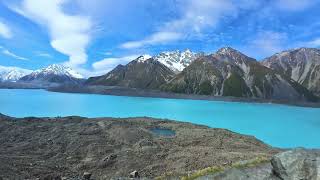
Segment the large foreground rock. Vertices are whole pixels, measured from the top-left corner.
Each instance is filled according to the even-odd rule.
[[[235,168],[229,169],[221,173],[210,175],[203,176],[198,178],[200,180],[210,179],[221,180],[320,180],[320,150],[315,150],[295,149],[289,151],[283,152],[276,155],[268,162],[253,167],[247,168]]]
[[[278,177],[281,179],[288,180],[292,180],[297,179],[302,180],[306,179],[307,180],[319,180],[320,178],[320,151],[309,151],[301,149],[297,149],[285,152],[284,152],[277,155],[272,158],[271,162],[273,169],[273,173]]]

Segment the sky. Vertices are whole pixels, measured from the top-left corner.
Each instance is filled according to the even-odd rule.
[[[155,55],[163,51],[182,50],[189,49],[196,52],[214,53],[217,49],[227,46],[232,47],[256,59],[260,60],[273,54],[284,50],[301,47],[320,48],[320,0],[151,0],[41,0],[0,0],[0,66],[15,66],[33,70],[45,67],[54,63],[63,63],[73,68],[86,76],[92,76],[104,74],[119,64],[125,64],[143,54]]]

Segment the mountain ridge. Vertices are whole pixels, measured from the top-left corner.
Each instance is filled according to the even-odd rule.
[[[0,83],[1,81],[6,82],[10,81],[14,82],[17,81],[22,77],[32,72],[32,70],[25,69],[16,67],[4,66],[0,66]]]
[[[158,61],[152,58],[146,59],[141,56],[136,59],[130,62],[126,65],[119,65],[107,74],[101,76],[89,78],[86,82],[87,85],[96,85],[119,86],[123,86],[133,88],[150,89],[154,89],[159,88],[160,85],[168,81],[174,74],[174,72],[164,65]]]
[[[310,90],[312,92],[320,96],[320,49],[312,48],[297,48],[299,49],[294,49],[281,52],[269,57],[264,59],[261,63],[265,66],[275,70],[276,71],[284,74]]]
[[[278,72],[263,65],[253,58],[249,57],[242,53],[230,47],[225,47],[220,49],[215,53],[206,56],[202,55],[193,60],[180,73],[173,70],[164,72],[158,75],[163,76],[169,74],[164,80],[158,82],[156,87],[154,86],[150,89],[159,89],[167,92],[221,96],[229,96],[253,98],[276,99],[302,100],[315,101],[317,98],[304,87],[283,74]],[[131,79],[127,75],[127,81],[139,81],[144,82],[146,77],[150,82],[156,80],[160,77],[149,74],[145,74],[138,79],[133,78],[135,71],[138,75],[142,71],[146,71],[146,67],[138,69],[132,65],[134,61],[139,61],[139,58],[124,66],[117,66],[112,73],[103,76],[99,80],[95,82],[95,78],[91,78],[88,84],[95,85],[109,85],[144,89],[149,87],[145,84],[141,84],[137,83],[133,86],[125,83],[111,83],[111,81],[126,74],[127,67],[131,66]],[[144,59],[143,63],[152,62],[159,62],[158,60],[153,57],[149,59]],[[165,67],[160,61],[159,66],[154,68]],[[117,75],[113,73],[123,71]]]
[[[83,80],[83,76],[78,73],[69,67],[66,66],[61,64],[52,64],[44,68],[37,70],[36,70],[29,74],[20,78],[19,81],[24,82],[37,82],[56,83],[78,83],[82,78]]]

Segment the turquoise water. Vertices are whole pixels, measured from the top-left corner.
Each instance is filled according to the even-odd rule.
[[[154,128],[149,130],[152,130],[150,131],[159,136],[161,136],[171,137],[175,136],[175,131],[174,131],[170,129],[156,128]]]
[[[8,90],[2,89],[0,92],[0,112],[4,114],[16,117],[24,117],[28,116],[47,117],[75,115],[89,117],[127,117],[146,116],[158,118],[165,118],[199,124],[207,125],[211,127],[226,128],[235,132],[254,136],[273,146],[286,148],[287,147],[293,147],[320,148],[320,108],[307,108],[282,105],[228,102],[172,99],[114,96],[82,94],[72,94],[48,92],[43,90]]]

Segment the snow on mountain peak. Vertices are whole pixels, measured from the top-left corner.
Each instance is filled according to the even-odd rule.
[[[14,82],[18,80],[22,77],[31,73],[33,71],[29,70],[16,67],[10,67],[0,66],[0,81],[10,81]]]
[[[173,51],[168,51],[162,52],[158,55],[153,58],[166,66],[175,72],[179,72],[183,70],[186,67],[193,61],[198,57],[198,55],[192,52],[188,49],[180,53],[180,51],[179,50]]]
[[[53,65],[49,65],[48,67],[37,70],[32,73],[33,76],[37,76],[38,74],[42,74],[46,75],[50,74],[59,75],[66,75],[75,78],[80,79],[84,78],[83,76],[69,67],[66,66],[61,64],[51,64]]]
[[[143,62],[153,57],[147,54],[143,54],[145,55],[142,55],[139,57],[137,59],[138,62]]]

